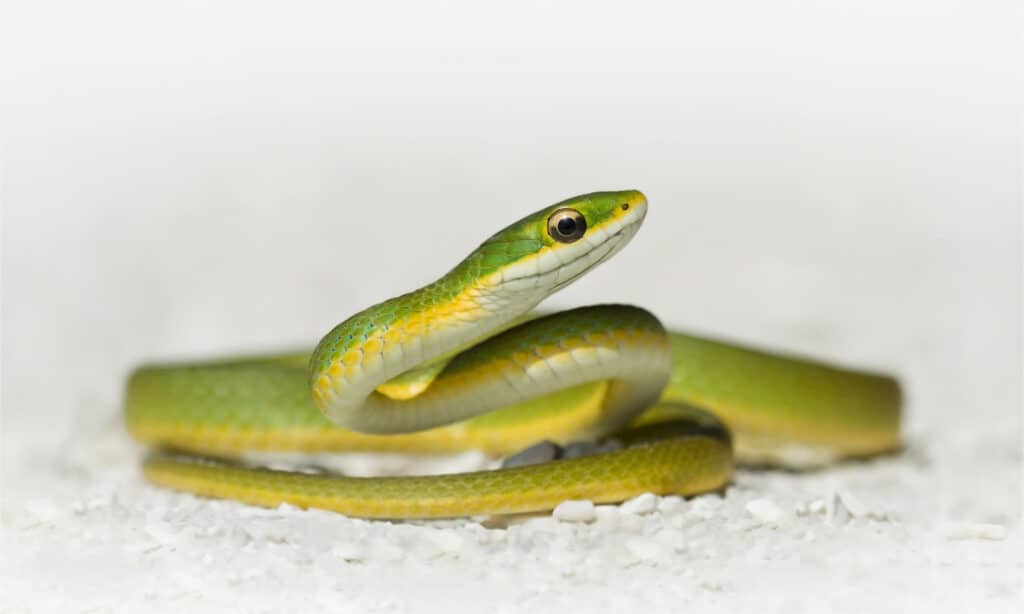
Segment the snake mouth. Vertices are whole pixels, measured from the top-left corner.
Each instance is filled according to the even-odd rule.
[[[619,251],[625,244],[625,236],[626,229],[622,228],[609,236],[607,240],[602,243],[602,247],[605,245],[612,244],[606,253],[598,257],[594,262],[574,273],[569,277],[559,282],[554,285],[552,291],[560,290],[569,285],[590,271],[590,269],[599,264]],[[580,256],[565,265],[568,266],[589,256],[600,247]]]
[[[635,234],[643,218],[642,214],[608,223],[614,225],[614,230],[601,233],[599,242],[587,237],[577,243],[545,250],[526,261],[508,266],[502,273],[501,281],[497,285],[516,295],[531,297],[535,295],[545,296],[566,287],[621,250]]]
[[[563,263],[563,268],[575,267],[582,260],[591,259],[581,269],[572,273],[565,282],[559,282],[559,287],[568,282],[576,279],[619,252],[634,237],[645,215],[642,213],[620,222],[615,230],[608,234],[598,243],[591,243],[590,248],[584,251],[571,260]]]

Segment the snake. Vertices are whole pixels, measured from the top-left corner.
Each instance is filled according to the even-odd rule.
[[[692,496],[726,489],[738,464],[801,469],[899,451],[902,390],[896,377],[667,329],[649,310],[626,304],[591,305],[547,314],[534,310],[545,299],[618,253],[637,233],[648,212],[648,200],[639,190],[591,192],[543,208],[494,233],[447,273],[428,285],[361,310],[333,327],[311,351],[141,365],[128,376],[123,403],[127,431],[148,450],[142,463],[142,476],[159,487],[268,507],[286,504],[373,519],[447,518],[546,512],[571,499],[613,504],[644,494]],[[569,446],[576,442],[616,442],[594,454],[463,473],[356,476],[297,467],[276,467],[252,458],[268,452],[317,453],[340,452],[401,453],[418,457],[476,451],[498,460],[540,443]]]

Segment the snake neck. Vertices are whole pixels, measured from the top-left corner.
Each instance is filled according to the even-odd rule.
[[[458,283],[458,267],[442,279],[410,293],[396,297],[366,309],[343,321],[321,340],[311,357],[311,385],[314,399],[324,414],[338,424],[363,432],[399,432],[426,428],[411,417],[423,414],[421,407],[425,399],[421,395],[406,401],[396,401],[375,390],[399,375],[471,345],[494,334],[535,307],[547,293],[525,291],[514,292],[502,291],[501,277],[493,275],[463,284]],[[408,416],[395,422],[395,412]]]
[[[315,376],[314,395],[326,415],[338,424],[357,431],[384,434],[416,431],[448,424],[588,382],[609,381],[603,403],[604,425],[623,424],[658,399],[670,375],[672,357],[667,335],[659,321],[647,311],[632,306],[607,306],[578,308],[529,321],[494,335],[510,322],[528,312],[548,293],[519,288],[513,293],[494,280],[469,285],[454,293],[442,281],[383,303],[351,317],[326,336],[312,356],[313,365],[327,365]],[[417,395],[400,400],[384,394],[376,389],[402,373],[475,343],[455,356]]]

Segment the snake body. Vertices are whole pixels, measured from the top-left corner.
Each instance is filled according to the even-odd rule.
[[[730,479],[735,461],[793,467],[889,452],[899,447],[900,390],[896,380],[669,331],[648,311],[629,305],[596,305],[538,317],[528,315],[539,302],[619,251],[635,234],[647,214],[647,199],[638,191],[592,193],[565,200],[528,216],[494,234],[437,282],[356,313],[330,331],[312,352],[200,363],[142,366],[129,377],[125,402],[127,427],[135,438],[158,449],[143,462],[144,475],[154,483],[207,496],[228,498],[268,507],[286,503],[372,518],[420,518],[529,512],[550,509],[568,498],[614,503],[645,492],[690,495],[722,488]],[[626,445],[614,451],[520,467],[436,476],[354,477],[253,467],[236,459],[247,451],[381,451],[438,454],[476,449],[500,458],[541,441],[596,441],[613,435]]]

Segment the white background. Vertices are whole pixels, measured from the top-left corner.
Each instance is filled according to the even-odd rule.
[[[42,458],[91,424],[115,423],[124,375],[141,361],[310,345],[347,314],[439,276],[494,230],[539,207],[587,190],[639,188],[652,203],[645,227],[624,253],[553,300],[558,306],[617,300],[647,306],[674,327],[899,373],[907,390],[910,442],[941,441],[980,454],[993,445],[1020,449],[1021,248],[1020,11],[1010,2],[905,2],[510,3],[501,8],[472,2],[338,4],[72,3],[3,9],[0,43],[3,67],[2,201],[3,447],[7,487],[27,456]],[[1019,453],[997,475],[955,485],[961,493],[998,487],[1020,493]],[[997,510],[1000,519],[1020,516],[1019,496],[1010,508]],[[937,478],[938,499],[955,486]]]

